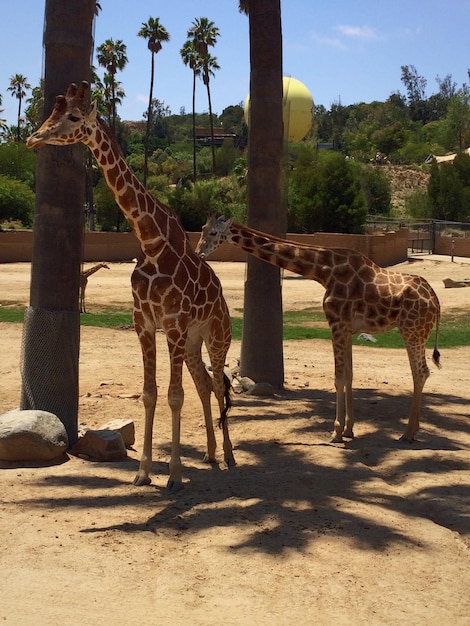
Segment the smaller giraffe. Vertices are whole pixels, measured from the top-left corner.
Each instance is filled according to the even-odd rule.
[[[419,417],[423,387],[430,373],[426,361],[426,344],[435,324],[436,332],[433,361],[440,368],[440,355],[437,348],[440,314],[440,305],[436,294],[426,280],[420,276],[404,274],[382,268],[358,251],[339,248],[328,248],[299,244],[278,238],[222,218],[211,216],[203,227],[201,237],[196,247],[196,253],[203,258],[225,241],[229,242],[265,261],[320,283],[326,290],[323,302],[323,309],[331,330],[335,365],[336,413],[332,442],[341,442],[343,436],[352,439],[354,419],[352,397],[353,366],[352,361],[352,335],[359,333],[378,334],[397,327],[405,343],[411,368],[414,386],[411,410],[407,426],[401,440],[412,442],[419,428]]]
[[[80,277],[80,313],[87,313],[85,305],[85,292],[89,277],[99,270],[103,268],[109,269],[108,265],[104,263],[99,263],[86,270],[82,271]]]

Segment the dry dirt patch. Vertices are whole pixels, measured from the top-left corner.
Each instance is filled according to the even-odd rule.
[[[274,398],[235,397],[230,428],[238,466],[230,471],[202,464],[205,437],[202,414],[192,383],[186,374],[182,434],[185,490],[172,497],[165,492],[170,441],[170,419],[165,397],[168,373],[164,336],[159,335],[159,401],[155,425],[153,485],[139,489],[131,485],[141,451],[143,407],[137,398],[142,382],[140,349],[133,330],[104,330],[82,327],[80,362],[80,421],[93,428],[115,417],[130,417],[136,422],[136,444],[126,463],[102,464],[71,458],[50,468],[4,464],[0,470],[2,593],[0,619],[11,625],[54,624],[65,621],[72,625],[164,623],[205,625],[378,624],[468,625],[470,568],[470,510],[469,347],[442,351],[443,370],[434,369],[426,385],[419,442],[411,446],[398,443],[410,408],[411,378],[405,350],[385,350],[367,345],[354,348],[356,438],[350,443],[329,445],[335,403],[331,344],[323,340],[285,343],[286,389]],[[470,260],[424,256],[397,269],[426,276],[438,293],[444,310],[469,308],[470,289],[444,289],[443,278],[461,280],[470,276]],[[22,326],[0,323],[2,354],[0,362],[0,413],[18,406],[20,389],[19,363]],[[87,289],[87,309],[107,303],[130,303],[130,264],[110,264],[111,270],[91,276]],[[29,265],[0,265],[0,301],[28,304]],[[321,301],[323,290],[315,282],[286,276],[283,285],[285,308],[303,308]],[[231,310],[242,307],[244,267],[240,264],[214,264]],[[229,364],[235,363],[241,346],[235,341],[229,353]]]

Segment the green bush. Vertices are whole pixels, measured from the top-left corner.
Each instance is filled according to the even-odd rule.
[[[288,232],[312,232],[316,231],[350,233],[363,233],[367,212],[367,206],[361,186],[360,177],[360,165],[348,160],[339,152],[327,151],[317,153],[307,146],[304,151],[300,149],[290,176],[288,206]]]
[[[24,227],[30,227],[32,222],[35,198],[35,194],[25,182],[0,174],[0,222],[7,221],[20,221]]]
[[[363,166],[360,171],[361,186],[367,203],[369,214],[376,215],[382,215],[386,216],[390,214],[391,206],[391,184],[389,179],[380,167],[368,166]]]

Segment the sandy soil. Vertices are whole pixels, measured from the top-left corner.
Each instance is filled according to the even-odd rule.
[[[396,441],[404,429],[410,402],[411,378],[405,350],[385,350],[368,344],[354,348],[356,439],[344,444],[329,444],[335,405],[332,350],[329,341],[285,342],[285,390],[272,399],[235,395],[231,424],[237,467],[229,470],[202,464],[205,436],[201,409],[191,380],[186,373],[182,436],[185,489],[173,496],[165,492],[170,435],[169,411],[165,401],[168,371],[164,338],[159,334],[160,355],[159,376],[160,398],[155,425],[153,483],[138,489],[131,484],[137,468],[143,434],[143,406],[138,398],[142,382],[140,349],[134,331],[82,328],[80,361],[80,422],[94,428],[117,416],[135,419],[137,441],[126,462],[105,464],[88,462],[71,456],[57,465],[43,467],[4,463],[0,467],[1,514],[0,518],[2,581],[0,621],[11,626],[125,624],[258,625],[465,625],[470,623],[470,435],[469,418],[470,348],[441,350],[443,369],[434,369],[426,384],[419,441],[409,446]],[[442,278],[461,280],[470,277],[470,259],[419,256],[397,269],[426,276],[438,293],[445,316],[452,308],[469,309],[470,288],[444,289]],[[1,324],[0,414],[18,406],[21,384],[19,370],[22,325]],[[86,304],[91,312],[107,302],[130,303],[130,264],[112,264],[89,279]],[[25,264],[0,265],[0,303],[28,303],[30,266]],[[313,282],[286,275],[284,282],[285,309],[300,308],[322,301],[322,288]],[[231,310],[242,307],[244,265],[214,263]],[[229,365],[235,364],[241,346],[235,341],[229,353]]]

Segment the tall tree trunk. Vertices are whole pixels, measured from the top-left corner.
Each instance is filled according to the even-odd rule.
[[[78,368],[80,323],[79,306],[80,270],[84,224],[84,204],[85,182],[84,149],[80,144],[66,147],[46,146],[38,152],[36,197],[30,295],[30,305],[26,312],[23,343],[21,408],[46,410],[56,414],[65,426],[71,446],[78,439]],[[65,3],[61,0],[46,0],[44,41],[45,53],[45,89],[44,114],[48,117],[53,107],[56,95],[65,93],[69,83],[91,79],[92,27],[95,11],[95,0],[83,0]]]
[[[150,86],[146,129],[145,137],[144,158],[144,172],[143,183],[145,187],[147,187],[148,169],[148,161],[149,143],[151,123],[152,101],[153,95],[154,73],[154,53],[152,50],[151,55],[151,73]]]
[[[250,103],[248,153],[248,226],[279,236],[286,235],[281,193],[281,180],[283,145],[282,92],[282,41],[280,0],[260,0],[250,3],[249,18],[250,42]],[[243,376],[248,376],[257,382],[266,381],[278,388],[283,386],[284,372],[282,339],[283,323],[281,278],[279,269],[248,254],[240,370]]]
[[[211,98],[209,83],[209,78],[207,75],[207,81],[206,83],[208,99],[209,116],[210,124],[211,141],[212,159],[212,173],[215,177],[216,169],[216,161],[214,139],[214,135],[213,118]]]
[[[193,141],[193,182],[196,182],[197,178],[197,162],[196,139],[196,114],[195,110],[196,92],[196,73],[193,69],[193,81],[192,104],[192,119]]]

